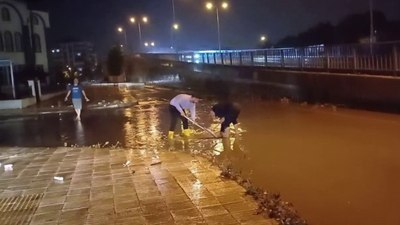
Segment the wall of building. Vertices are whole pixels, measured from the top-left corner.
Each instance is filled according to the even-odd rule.
[[[0,1],[0,14],[3,8],[7,8],[10,13],[11,21],[3,21],[0,15],[0,31],[2,35],[4,46],[5,44],[4,35],[6,31],[10,31],[12,33],[13,37],[14,52],[0,51],[0,58],[5,59],[12,59],[15,65],[25,65],[25,55],[23,50],[18,52],[15,51],[15,33],[18,32],[23,34],[23,28],[26,24],[24,20],[25,15],[24,15],[27,10],[26,5],[19,2],[13,1]]]
[[[30,26],[30,12],[27,7],[26,4],[20,1],[12,0],[0,0],[0,14],[2,8],[6,8],[10,11],[11,21],[3,21],[0,15],[0,31],[2,34],[3,42],[4,44],[4,35],[5,31],[9,31],[13,34],[13,39],[14,51],[10,52],[0,51],[0,59],[9,59],[13,61],[14,65],[18,67],[24,65],[28,62],[27,55],[29,55],[30,49],[30,43],[32,43],[31,31]],[[48,69],[47,47],[46,42],[46,28],[50,27],[49,21],[48,14],[44,12],[36,11],[31,11],[39,21],[39,24],[34,26],[34,33],[39,35],[41,42],[42,51],[35,54],[36,58],[36,65],[42,67],[47,73]],[[15,32],[21,33],[22,37],[23,49],[19,51],[16,51],[15,46]]]
[[[44,71],[48,72],[49,67],[48,58],[48,53],[46,39],[46,28],[51,26],[50,25],[49,18],[47,13],[37,11],[33,11],[34,16],[35,16],[39,19],[39,24],[33,26],[34,32],[34,33],[39,35],[41,40],[41,51],[35,53],[36,59],[36,64],[38,65],[42,65],[44,70]]]

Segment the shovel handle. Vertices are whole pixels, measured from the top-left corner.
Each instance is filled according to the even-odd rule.
[[[217,138],[217,136],[210,130],[200,125],[185,115],[182,115],[182,116],[195,125],[200,128],[209,133],[214,137]]]

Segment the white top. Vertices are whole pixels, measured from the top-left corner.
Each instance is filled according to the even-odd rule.
[[[195,120],[196,116],[196,104],[190,101],[192,97],[191,95],[183,94],[179,94],[170,101],[170,105],[174,106],[180,113],[185,113],[184,110],[188,110],[190,111],[191,119],[194,120]]]

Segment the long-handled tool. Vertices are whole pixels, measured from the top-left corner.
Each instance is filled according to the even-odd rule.
[[[181,115],[196,126],[207,132],[213,136],[213,137],[218,138],[217,135],[216,135],[210,130],[200,125],[196,122],[191,119],[185,115]]]

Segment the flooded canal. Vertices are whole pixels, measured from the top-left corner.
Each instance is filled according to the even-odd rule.
[[[219,162],[232,165],[234,169],[241,172],[245,178],[250,178],[255,185],[272,192],[279,192],[284,200],[292,202],[303,218],[307,219],[311,225],[400,225],[400,217],[398,211],[400,200],[400,181],[397,176],[400,172],[400,115],[342,109],[256,100],[252,101],[241,101],[242,109],[239,121],[244,132],[234,138],[227,140],[205,138],[207,134],[199,134],[187,140],[177,137],[172,143],[166,140],[169,119],[168,114],[168,100],[180,91],[163,88],[148,87],[143,89],[134,89],[127,92],[139,100],[139,105],[127,109],[87,111],[82,113],[82,121],[76,122],[72,113],[46,115],[22,118],[3,118],[0,122],[0,146],[58,146],[76,144],[85,146],[108,143],[113,144],[118,142],[126,148],[134,148],[143,151],[158,151],[162,150],[200,152],[215,156]],[[211,120],[208,112],[212,102],[208,98],[198,105],[199,123],[217,131],[218,123]],[[122,90],[121,101],[126,95],[127,90]]]

